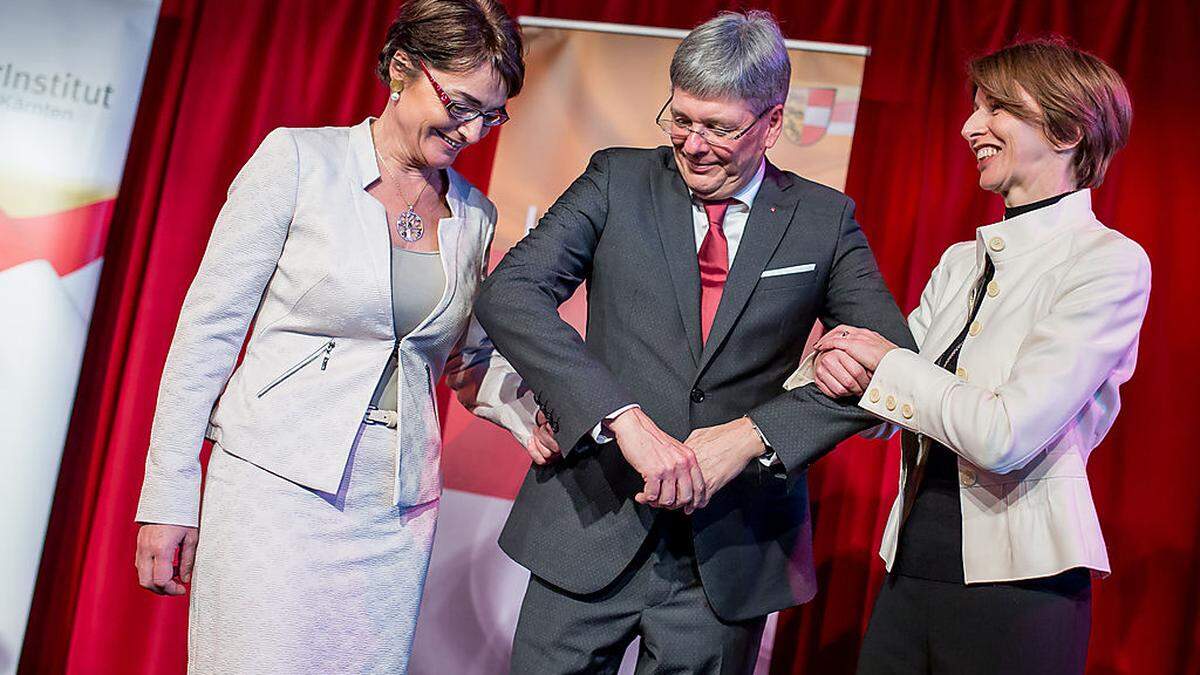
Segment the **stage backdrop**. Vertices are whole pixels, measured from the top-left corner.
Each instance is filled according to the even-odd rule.
[[[846,190],[859,204],[858,217],[901,308],[912,309],[941,251],[1001,215],[1000,200],[979,190],[974,159],[958,132],[971,107],[963,73],[966,59],[1022,36],[1059,32],[1109,61],[1128,80],[1135,107],[1133,133],[1093,201],[1100,220],[1141,242],[1153,261],[1155,285],[1143,333],[1137,374],[1122,390],[1123,409],[1109,438],[1090,459],[1089,473],[1114,567],[1113,576],[1096,584],[1089,674],[1200,673],[1200,494],[1191,384],[1200,380],[1192,316],[1200,293],[1194,253],[1200,249],[1200,173],[1189,149],[1200,104],[1200,5],[1191,0],[1070,0],[966,2],[955,0],[827,0],[823,2],[696,0],[662,1],[505,0],[512,13],[688,29],[724,9],[758,7],[775,12],[787,37],[869,46]],[[382,109],[387,95],[372,71],[398,0],[321,3],[298,0],[164,0],[110,239],[20,667],[21,673],[183,673],[186,601],[154,597],[137,587],[132,565],[136,527],[132,524],[158,381],[183,296],[197,266],[227,186],[262,138],[275,126],[351,125]],[[772,673],[853,673],[858,647],[883,570],[876,551],[888,508],[897,488],[897,447],[852,439],[809,471],[819,592],[811,603],[780,615],[772,662]],[[487,190],[499,131],[458,160],[463,175]],[[480,449],[474,461],[500,473],[510,469],[496,456],[520,453],[509,441]],[[565,119],[546,129],[544,147],[571,131]],[[470,583],[511,585],[515,580],[499,575]]]
[[[500,134],[488,194],[498,207],[499,221],[492,252],[493,266],[528,230],[583,169],[596,149],[616,146],[653,147],[668,142],[654,118],[670,95],[669,64],[683,31],[533,18],[522,18],[528,49],[525,88],[509,106],[512,118]],[[501,553],[495,542],[529,462],[525,453],[503,450],[514,443],[506,432],[467,413],[453,397],[446,396],[443,464],[446,481],[432,563],[414,650],[413,673],[501,673],[507,663],[517,616],[528,574]],[[785,130],[769,157],[777,165],[839,189],[844,188],[866,51],[863,47],[793,41],[788,44],[792,67],[791,87],[785,109]],[[585,322],[586,296],[582,288],[562,309],[563,316],[582,333]],[[758,671],[767,673],[775,621],[767,627]],[[622,672],[632,672],[632,659],[627,658]]]
[[[0,674],[14,672],[28,614],[101,267],[101,258],[124,163],[158,10],[158,0],[8,0],[0,10],[0,330],[4,343],[0,350],[0,543]]]

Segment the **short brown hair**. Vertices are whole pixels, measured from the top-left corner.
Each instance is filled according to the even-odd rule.
[[[388,29],[384,45],[380,52],[377,73],[385,85],[391,85],[390,64],[398,53],[421,61],[437,69],[457,73],[468,72],[484,64],[490,64],[498,74],[510,98],[516,96],[522,88],[525,71],[522,36],[517,24],[497,0],[408,0],[402,6],[397,18]],[[410,76],[415,74],[415,64],[410,62],[405,69]]]
[[[997,106],[1028,122],[1040,125],[1048,139],[1058,144],[1069,145],[1078,141],[1072,161],[1077,188],[1095,187],[1101,184],[1111,158],[1125,143],[1128,137],[1132,115],[1131,102],[1123,80],[1113,69],[1097,57],[1069,45],[1061,37],[1020,42],[973,60],[968,65],[968,75],[974,90],[981,91]],[[1031,109],[1021,95],[1022,89],[1036,102],[1042,112]]]

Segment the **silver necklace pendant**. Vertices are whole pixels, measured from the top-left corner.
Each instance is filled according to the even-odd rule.
[[[410,205],[407,210],[401,213],[398,217],[395,224],[397,234],[404,240],[408,242],[417,242],[423,237],[424,231],[422,218],[418,215]]]

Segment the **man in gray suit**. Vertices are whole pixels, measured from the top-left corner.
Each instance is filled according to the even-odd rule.
[[[607,149],[594,155],[588,167],[487,279],[476,305],[478,320],[532,389],[564,453],[559,460],[530,468],[499,542],[509,555],[532,572],[517,628],[511,667],[513,674],[615,672],[624,650],[636,635],[642,638],[638,672],[751,673],[767,613],[806,602],[815,592],[805,467],[840,441],[876,422],[849,401],[831,401],[811,386],[784,393],[781,384],[798,363],[813,322],[870,326],[900,346],[915,347],[853,215],[853,202],[842,194],[776,168],[764,158],[781,133],[791,67],[778,27],[768,13],[723,13],[686,36],[671,64],[672,95],[657,119],[671,145],[653,149]],[[587,342],[557,312],[581,282],[588,286]]]

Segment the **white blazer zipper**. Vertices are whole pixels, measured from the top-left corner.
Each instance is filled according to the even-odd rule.
[[[431,401],[431,403],[435,417],[435,421],[440,429],[440,415],[438,410],[437,401],[435,393],[434,383],[430,366],[426,364],[425,368],[427,372],[427,378],[429,385],[429,390]]]
[[[335,339],[330,338],[326,343],[269,383],[258,392],[256,397],[261,398],[272,389],[318,358],[323,354],[325,354],[320,367],[322,371],[326,370],[331,354],[336,345]]]

